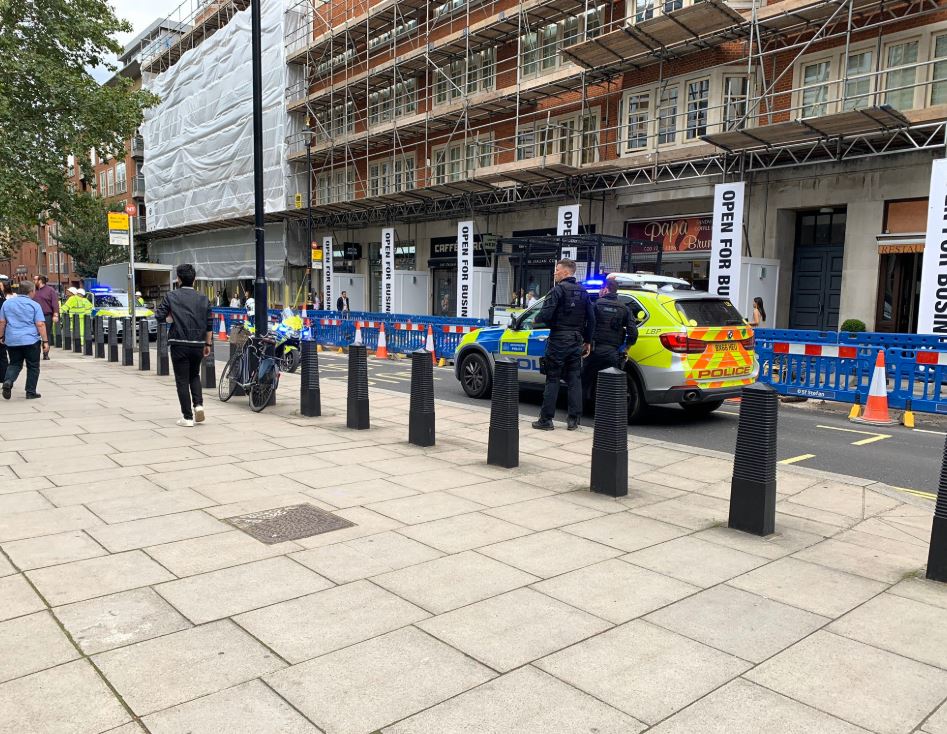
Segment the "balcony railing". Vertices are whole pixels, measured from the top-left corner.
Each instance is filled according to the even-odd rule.
[[[136,136],[132,138],[131,145],[131,155],[136,158],[144,158],[144,142],[142,136]]]
[[[145,194],[145,180],[143,175],[136,175],[131,182],[131,193],[134,198],[144,198]]]

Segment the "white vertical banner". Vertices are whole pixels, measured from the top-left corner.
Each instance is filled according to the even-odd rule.
[[[933,162],[930,183],[927,226],[922,264],[920,298],[917,330],[919,334],[947,334],[947,160],[939,159]]]
[[[710,293],[730,299],[734,303],[739,303],[743,238],[744,182],[716,184],[714,192],[714,205],[712,222],[711,257],[708,288]]]
[[[381,302],[381,311],[385,313],[393,313],[393,300],[395,257],[395,228],[383,228],[381,240],[382,295]]]
[[[573,205],[566,205],[558,207],[557,230],[557,236],[574,236],[578,234],[579,230],[579,221],[580,205],[577,204]],[[577,257],[577,247],[571,246],[561,248],[561,257],[575,260]]]
[[[333,237],[326,235],[323,239],[323,308],[326,310],[334,310],[335,304],[333,297],[333,288],[332,284],[333,274],[333,262],[334,248]]]
[[[473,293],[474,238],[473,230],[474,226],[473,221],[459,221],[457,229],[457,280],[456,311],[457,317],[464,318],[470,317],[473,311],[472,297]]]

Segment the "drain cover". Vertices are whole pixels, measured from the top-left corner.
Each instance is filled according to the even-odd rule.
[[[355,525],[346,519],[308,504],[301,504],[257,512],[229,518],[225,521],[264,543],[271,544],[304,538]]]

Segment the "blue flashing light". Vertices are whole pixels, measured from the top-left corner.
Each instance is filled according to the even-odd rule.
[[[95,287],[89,287],[88,291],[95,294],[104,294],[111,293],[111,288],[107,286],[99,286]]]
[[[583,282],[583,285],[588,286],[603,286],[606,282],[602,279],[588,279]]]

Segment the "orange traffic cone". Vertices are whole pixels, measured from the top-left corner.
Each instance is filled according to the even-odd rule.
[[[362,345],[363,343],[361,328],[360,322],[356,322],[355,336],[354,338],[353,345]]]
[[[225,322],[225,318],[222,314],[220,317],[218,337],[220,341],[226,342],[228,339]]]
[[[433,366],[437,366],[436,352],[434,342],[432,326],[430,324],[428,327],[425,346],[425,350],[431,353]]]
[[[379,332],[375,357],[379,359],[388,359],[388,355],[384,323],[381,323]]]
[[[852,418],[853,422],[887,426],[897,425],[897,421],[891,420],[888,408],[886,373],[885,369],[884,350],[879,350],[878,352],[863,416],[859,418]]]

